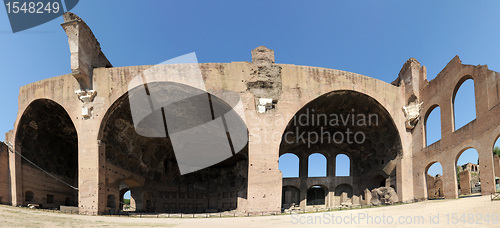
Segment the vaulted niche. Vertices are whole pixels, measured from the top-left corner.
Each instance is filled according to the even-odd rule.
[[[174,152],[172,133],[172,129],[178,132],[199,126],[218,118],[232,110],[232,106],[211,93],[209,102],[213,109],[206,109],[200,99],[184,99],[175,104],[156,110],[148,115],[144,119],[170,115],[176,116],[177,122],[172,122],[160,120],[155,126],[142,123],[137,124],[140,132],[147,128],[156,129],[169,125],[166,137],[148,137],[138,134],[138,130],[134,125],[130,103],[132,99],[128,96],[135,96],[134,91],[145,87],[138,87],[117,100],[104,117],[99,138],[105,146],[106,165],[107,179],[106,187],[110,194],[114,194],[116,199],[122,200],[125,192],[130,190],[130,201],[129,210],[153,212],[179,212],[183,213],[229,211],[237,208],[239,202],[247,198],[248,146],[245,141],[241,150],[234,151],[234,155],[208,167],[187,174],[181,175],[178,158],[179,154]],[[148,83],[146,87],[150,94],[164,92],[173,97],[183,97],[188,93],[199,93],[201,98],[206,98],[209,94],[202,91],[186,85],[175,83]],[[203,162],[211,156],[207,151],[201,148],[192,159]],[[192,113],[207,113],[211,116],[208,120]],[[117,202],[116,208],[123,208],[123,202]],[[241,130],[247,132],[245,124]],[[223,132],[225,138],[229,132]],[[228,138],[221,140],[227,143]],[[145,106],[149,105],[146,100]]]
[[[23,188],[25,204],[30,203],[40,204],[45,208],[53,208],[62,205],[73,206],[77,206],[78,191],[69,186],[78,187],[78,138],[76,129],[71,119],[63,107],[53,101],[46,99],[40,99],[32,102],[25,110],[19,122],[15,140],[16,146],[16,150],[26,158],[21,160],[22,168]],[[46,174],[45,171],[51,175]]]
[[[323,95],[310,102],[298,111],[288,124],[283,134],[280,150],[280,154],[290,153],[310,155],[320,151],[327,156],[330,164],[335,164],[334,158],[339,154],[346,155],[350,158],[341,164],[329,165],[327,170],[328,176],[323,178],[339,182],[353,183],[352,188],[353,194],[358,196],[362,195],[364,190],[379,187],[381,182],[387,180],[389,186],[396,186],[396,169],[397,157],[402,151],[401,141],[396,127],[390,115],[383,106],[370,96],[354,91],[335,91]],[[335,170],[340,168],[347,169],[351,173],[334,176]],[[313,166],[318,164],[308,164]]]

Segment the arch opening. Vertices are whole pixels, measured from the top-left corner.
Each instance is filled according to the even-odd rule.
[[[336,170],[335,171],[336,176],[350,176],[350,160],[348,156],[344,154],[338,154],[336,157],[335,161],[336,161],[335,166]]]
[[[440,107],[436,105],[430,108],[425,117],[424,125],[425,133],[425,146],[428,146],[440,140],[441,138],[441,116]]]
[[[23,177],[22,189],[29,189],[33,198],[25,197],[24,205],[28,202],[43,205],[43,208],[55,208],[61,205],[77,206],[78,191],[69,186],[78,187],[78,138],[76,129],[70,117],[64,108],[52,100],[44,99],[38,99],[29,104],[22,115],[18,124],[15,141],[15,149],[23,155],[26,159],[21,159],[22,179]],[[56,178],[46,175],[45,171],[56,177]],[[34,165],[26,160],[32,161]],[[71,202],[67,202],[69,198]]]
[[[325,205],[325,202],[326,192],[323,186],[317,185],[313,185],[315,186],[311,186],[307,191],[307,197],[306,201],[308,206]]]
[[[494,170],[495,184],[495,190],[496,192],[500,192],[500,141],[499,139],[500,137],[497,137],[497,141],[496,139],[492,152],[493,150],[492,156],[493,154],[494,167],[493,165]]]
[[[373,173],[383,173],[387,180],[389,186],[396,186],[396,168],[397,158],[402,152],[402,148],[399,133],[390,114],[380,103],[370,96],[354,91],[343,90],[331,92],[322,95],[305,105],[292,117],[283,133],[280,148],[280,155],[287,153],[304,154],[304,155],[313,154],[319,151],[332,160],[327,162],[326,176],[313,178],[323,178],[327,181],[334,181],[338,183],[349,183],[353,193],[359,197],[367,188],[370,192],[373,188],[379,186],[380,180],[376,186],[372,184]],[[323,161],[321,164],[309,163],[309,167],[314,166],[323,166]],[[347,170],[343,172],[339,170]]]
[[[375,174],[371,179],[371,183],[369,189],[372,189],[382,187],[386,187],[387,178],[380,174]]]
[[[300,161],[297,155],[290,153],[285,153],[279,157],[279,169],[282,173],[283,174],[283,178],[294,178],[299,177],[299,171]]]
[[[209,110],[201,106],[200,100],[183,99],[180,106],[168,106],[157,110],[144,117],[145,120],[159,116],[174,115],[179,122],[172,123],[167,120],[165,124],[166,137],[147,137],[137,132],[149,127],[143,120],[135,126],[130,106],[131,96],[135,96],[134,90],[143,88],[136,88],[130,91],[117,100],[108,111],[103,119],[99,138],[105,146],[107,172],[118,172],[124,175],[133,177],[134,181],[109,178],[107,189],[120,195],[120,203],[124,199],[125,193],[130,190],[130,210],[159,213],[164,212],[194,213],[217,212],[237,209],[239,200],[247,198],[248,154],[248,144],[236,152],[233,156],[208,167],[182,175],[179,162],[172,143],[173,133],[181,132],[221,117],[225,113],[233,109],[223,100],[214,95],[183,84],[169,82],[168,84],[162,83],[148,83],[147,87],[150,93],[163,92],[168,87],[168,93],[177,96],[182,97],[189,93],[203,94],[195,98],[206,98],[208,93],[210,100]],[[195,160],[210,159],[211,154],[204,153],[200,148],[199,155]],[[191,114],[198,112],[212,114],[209,120]],[[191,126],[183,126],[183,122],[189,123]],[[224,137],[232,133],[226,131]],[[163,127],[164,122],[160,122],[159,126]],[[233,119],[229,121],[239,121]]]
[[[465,150],[458,154],[455,162],[457,179],[458,195],[464,196],[466,195],[481,194],[481,183],[479,165],[479,157],[478,153],[475,149],[471,148]]]
[[[433,162],[426,167],[425,174],[425,183],[426,189],[427,199],[443,199],[444,197],[443,175],[442,165],[438,162]]]
[[[308,163],[308,177],[326,177],[327,175],[327,161],[326,157],[322,154],[318,153],[314,153],[310,155],[309,154]]]
[[[127,188],[120,190],[120,202],[119,202],[121,210],[126,211],[132,211],[136,210],[132,206],[131,207],[133,198],[131,196],[131,190]]]
[[[339,184],[335,189],[335,204],[338,206],[348,206],[352,205],[353,189],[351,185],[347,184]]]
[[[289,209],[300,205],[300,190],[297,188],[293,186],[283,186],[282,191],[282,208],[285,209]]]
[[[456,131],[476,119],[475,93],[474,86],[474,80],[470,76],[466,76],[458,83],[454,91],[452,100],[453,110],[454,130]]]

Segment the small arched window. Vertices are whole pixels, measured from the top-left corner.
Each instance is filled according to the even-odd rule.
[[[339,154],[336,156],[335,171],[335,176],[350,176],[350,160],[348,156],[344,154]]]
[[[308,177],[326,177],[327,175],[327,161],[326,157],[322,154],[318,153],[314,153],[309,156],[308,162]]]
[[[441,138],[441,118],[440,107],[436,105],[430,108],[426,116],[424,122],[426,147],[440,140]]]
[[[299,177],[299,158],[294,154],[290,153],[286,153],[286,154],[281,155],[279,159],[279,169],[283,174],[283,178],[288,178]]]

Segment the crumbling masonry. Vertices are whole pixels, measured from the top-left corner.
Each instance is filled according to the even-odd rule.
[[[500,74],[489,70],[487,66],[463,65],[457,55],[432,81],[427,81],[426,68],[414,59],[409,59],[403,66],[396,80],[391,84],[359,74],[325,68],[275,63],[274,51],[262,46],[252,51],[252,62],[210,63],[199,64],[207,91],[233,91],[239,94],[243,103],[249,138],[247,146],[233,157],[211,167],[185,175],[180,175],[169,138],[149,138],[138,135],[135,131],[130,112],[128,86],[133,77],[152,66],[113,67],[101,50],[98,41],[83,20],[71,13],[65,13],[62,27],[66,31],[71,54],[71,73],[35,82],[20,88],[18,113],[13,130],[6,134],[6,140],[19,154],[9,152],[7,145],[0,146],[0,202],[15,205],[40,204],[44,207],[77,206],[81,214],[101,214],[119,210],[124,193],[130,190],[133,210],[155,212],[204,212],[221,211],[272,212],[294,207],[304,210],[317,207],[332,208],[345,205],[366,204],[384,198],[379,194],[388,194],[392,200],[408,201],[428,199],[426,176],[428,167],[438,161],[443,166],[442,195],[446,198],[458,198],[456,160],[465,149],[474,148],[478,151],[480,163],[481,192],[486,195],[495,191],[495,164],[492,152],[493,145],[500,134]],[[348,130],[346,126],[333,126],[301,125],[293,119],[298,116],[310,116],[317,114],[374,114],[378,117],[376,125],[349,126],[353,132],[364,132],[366,139],[358,143],[314,143],[298,140],[296,133],[316,133]],[[477,119],[455,131],[453,117],[453,99],[460,85],[467,79],[474,79]],[[441,112],[441,140],[429,146],[425,142],[425,122],[430,112],[439,105]],[[278,166],[280,155],[294,153],[299,159],[299,177],[283,178]],[[327,161],[327,177],[308,177],[308,157],[315,152],[325,156]],[[335,159],[337,154],[346,154],[350,159],[350,176],[335,176]],[[195,82],[185,79],[182,84],[195,87]],[[156,74],[162,74],[162,66],[156,66]],[[51,174],[43,173],[37,166]]]

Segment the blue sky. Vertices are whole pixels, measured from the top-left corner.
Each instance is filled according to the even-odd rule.
[[[455,55],[459,55],[465,64],[487,64],[491,70],[500,71],[500,43],[498,39],[500,35],[500,1],[455,1],[453,3],[442,1],[245,1],[166,1],[83,0],[72,11],[85,20],[99,40],[103,51],[114,66],[155,64],[191,52],[196,52],[199,62],[251,61],[251,49],[263,44],[275,51],[276,62],[332,68],[358,73],[389,82],[393,82],[407,58],[413,57],[428,68],[428,79],[432,79]],[[0,112],[0,133],[11,130],[17,113],[17,99],[19,87],[36,81],[59,75],[70,73],[70,55],[66,35],[60,25],[62,18],[58,18],[43,25],[12,35],[5,10],[0,7],[0,60],[1,76],[0,90],[3,100],[2,112]],[[464,121],[472,115],[473,109],[465,109]],[[472,94],[465,94],[466,100]]]

